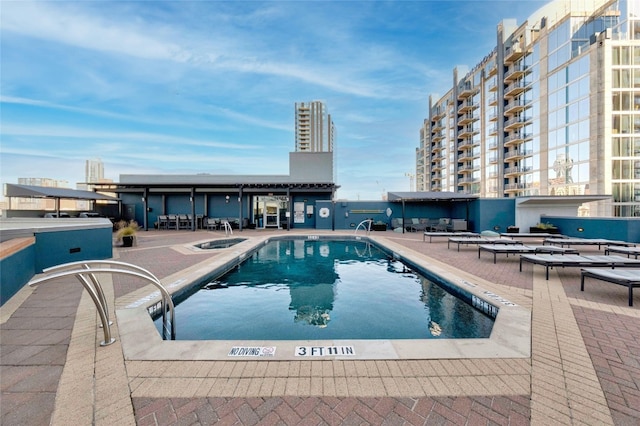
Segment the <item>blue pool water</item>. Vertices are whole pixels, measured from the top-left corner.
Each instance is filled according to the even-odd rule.
[[[280,340],[478,338],[489,338],[494,320],[451,294],[441,287],[369,243],[355,240],[339,241],[293,239],[270,241],[232,271],[212,282],[205,283],[176,303],[177,340]],[[156,319],[156,327],[160,328],[160,321]]]

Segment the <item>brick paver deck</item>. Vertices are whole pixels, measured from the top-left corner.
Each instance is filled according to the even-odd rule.
[[[449,264],[488,283],[490,290],[532,310],[532,355],[530,359],[316,361],[125,361],[116,323],[111,327],[117,343],[100,348],[102,336],[91,300],[76,281],[53,282],[22,291],[3,306],[0,328],[1,382],[0,422],[4,425],[133,424],[345,424],[505,424],[599,424],[640,425],[640,310],[626,305],[626,288],[592,282],[584,293],[579,291],[579,269],[554,270],[547,282],[541,268],[527,264],[519,273],[517,256],[500,257],[495,265],[490,257],[478,259],[476,247],[448,250],[446,241],[423,242],[421,234],[397,234],[390,231],[378,234],[435,260]],[[217,254],[213,253],[189,253],[182,244],[221,235],[211,232],[149,231],[140,233],[137,247],[113,249],[116,258],[148,268],[162,279]],[[111,310],[117,299],[143,289],[117,277],[103,281]],[[241,236],[250,236],[262,231],[244,231]]]

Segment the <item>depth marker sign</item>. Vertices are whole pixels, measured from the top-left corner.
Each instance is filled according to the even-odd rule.
[[[334,356],[338,355],[345,356],[355,356],[355,351],[353,346],[298,346],[295,350],[295,356],[307,357],[324,356]]]

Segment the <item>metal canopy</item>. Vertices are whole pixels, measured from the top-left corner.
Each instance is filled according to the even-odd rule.
[[[424,191],[422,192],[388,192],[388,202],[421,202],[460,201],[469,201],[478,199],[477,196],[467,194],[451,192],[430,191],[432,192]]]
[[[316,183],[294,182],[262,182],[258,183],[246,182],[238,182],[236,183],[220,183],[216,184],[206,183],[108,183],[103,186],[97,183],[96,187],[106,191],[119,193],[139,191],[145,189],[160,191],[164,190],[172,192],[179,190],[189,191],[193,188],[198,192],[229,190],[237,190],[241,189],[246,190],[284,190],[288,189],[297,190],[330,190],[339,188],[339,186],[333,183]]]
[[[555,196],[539,196],[517,197],[516,200],[516,205],[528,207],[550,205],[579,205],[584,203],[609,200],[613,197],[609,195],[581,195],[565,196],[557,195]]]
[[[5,184],[5,196],[10,197],[37,198],[71,199],[80,200],[94,200],[117,201],[119,199],[92,191],[81,190],[77,190],[65,188],[47,187],[26,185],[10,184]]]

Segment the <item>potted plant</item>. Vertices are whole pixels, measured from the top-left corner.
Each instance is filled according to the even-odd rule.
[[[135,241],[135,237],[137,233],[139,227],[137,223],[133,220],[129,221],[122,220],[117,223],[117,227],[116,242],[122,242],[122,247],[132,247]]]
[[[519,233],[519,227],[515,226],[516,225],[512,225],[507,227],[507,233]]]
[[[559,234],[559,230],[556,226],[548,222],[546,223],[541,222],[536,224],[536,226],[532,227],[530,227],[530,233],[540,233]]]

